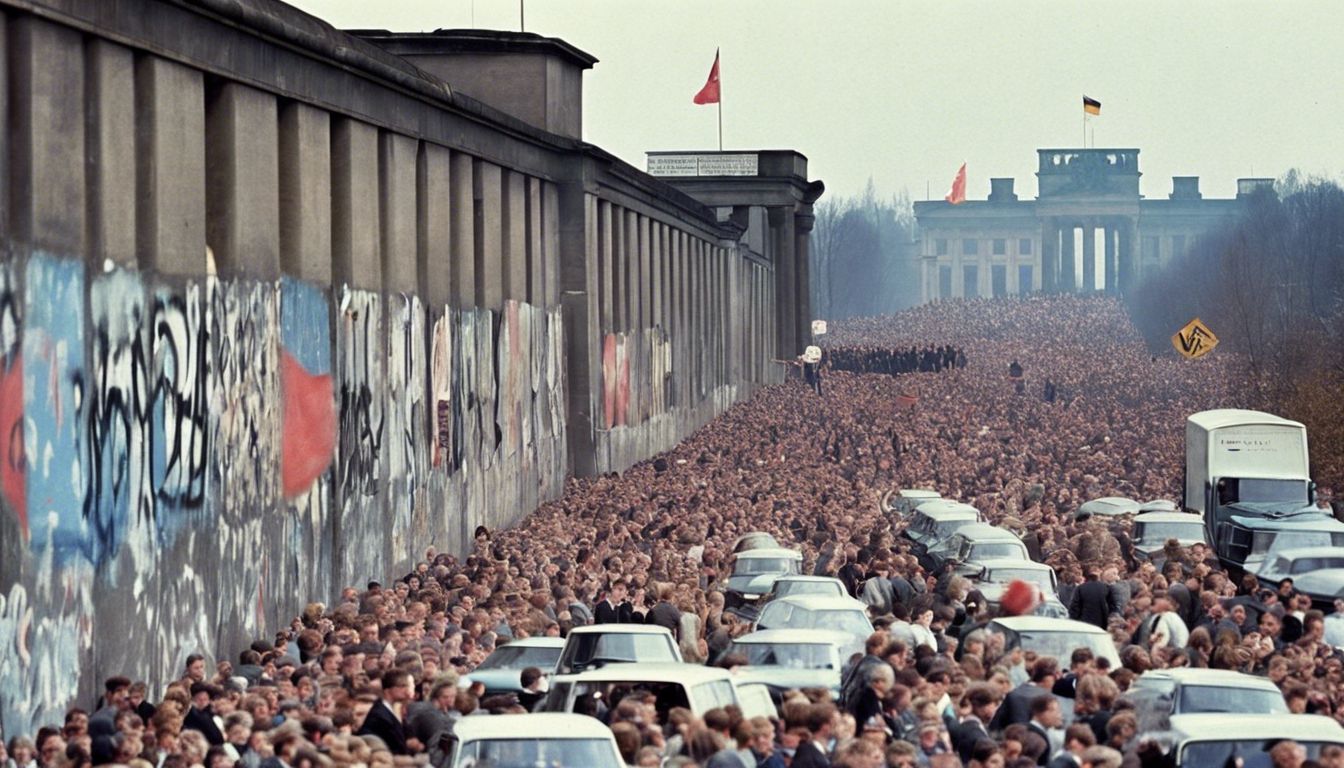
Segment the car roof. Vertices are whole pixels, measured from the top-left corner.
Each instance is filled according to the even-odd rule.
[[[1046,564],[1035,561],[1012,558],[987,558],[982,560],[977,560],[976,564],[992,570],[1006,568],[1046,571],[1054,571],[1052,567]]]
[[[1136,513],[1141,506],[1140,502],[1124,497],[1103,497],[1084,502],[1079,508],[1080,512],[1095,514],[1106,514],[1102,511],[1120,510],[1120,514]]]
[[[707,681],[731,679],[730,673],[725,669],[694,664],[665,662],[634,662],[607,665],[596,669],[590,669],[577,673],[556,676],[555,681],[604,682],[677,682],[693,685]]]
[[[757,548],[746,550],[736,553],[735,558],[740,559],[771,558],[786,558],[798,560],[802,560],[802,554],[796,550],[789,549],[780,547],[782,548]]]
[[[1272,414],[1259,411],[1243,409],[1214,409],[1196,413],[1189,416],[1187,421],[1208,430],[1231,426],[1274,425],[1303,427],[1302,423],[1294,421]]]
[[[1094,625],[1088,623],[1069,619],[1025,615],[995,618],[990,622],[1015,631],[1042,632],[1066,632],[1105,635],[1109,635],[1106,631]]]
[[[531,713],[465,717],[459,718],[453,725],[453,735],[462,742],[493,739],[577,739],[610,738],[612,734],[609,728],[596,718],[585,715],[565,713]]]
[[[750,531],[737,537],[733,544],[734,549],[744,541],[751,538],[757,538],[762,537],[767,538],[772,542],[779,543],[773,534],[763,531]]]
[[[672,633],[668,628],[657,625],[600,623],[591,625],[578,626],[571,629],[569,635],[594,633],[611,634],[652,634],[665,635],[671,637]]]
[[[1149,670],[1138,678],[1139,682],[1150,679],[1169,679],[1177,683],[1206,686],[1231,687],[1266,690],[1279,692],[1279,688],[1267,678],[1229,670],[1182,667],[1169,669]]]
[[[978,518],[980,514],[978,509],[968,504],[952,500],[939,498],[919,504],[915,509],[920,513],[932,518],[941,519],[954,519],[958,515],[972,515]]]
[[[802,644],[831,644],[839,646],[850,645],[853,641],[852,635],[834,630],[782,628],[780,629],[767,629],[751,632],[734,639],[734,644],[772,644],[779,643]]]
[[[562,649],[565,643],[565,638],[556,637],[536,636],[511,640],[506,643],[500,644],[496,647],[496,650],[511,647],[532,647]]]
[[[810,595],[799,595],[795,596],[788,596],[775,600],[770,604],[785,604],[792,605],[809,610],[825,610],[858,609],[866,611],[867,605],[859,600],[846,596]]]
[[[1139,508],[1140,513],[1151,512],[1177,512],[1181,511],[1175,502],[1167,499],[1155,499],[1142,503]]]
[[[1291,739],[1301,741],[1321,741],[1344,744],[1344,730],[1334,719],[1322,715],[1292,714],[1191,713],[1170,715],[1171,730],[1184,736],[1183,741],[1206,741]]]
[[[1016,535],[1004,528],[987,523],[972,523],[958,528],[954,535],[975,540],[1001,540],[1022,541]]]
[[[914,499],[915,498],[925,498],[930,500],[941,499],[940,492],[929,489],[919,489],[911,488],[909,489],[901,489],[898,494],[904,498]]]
[[[775,584],[791,582],[832,583],[844,588],[843,582],[834,577],[797,574],[787,574],[776,579]]]
[[[1140,513],[1134,517],[1134,523],[1147,522],[1160,522],[1196,523],[1203,524],[1203,518],[1199,515],[1194,513],[1162,511],[1153,511]]]

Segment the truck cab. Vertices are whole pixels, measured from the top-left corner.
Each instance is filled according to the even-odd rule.
[[[1202,516],[1208,536],[1219,558],[1229,565],[1251,571],[1254,551],[1265,552],[1273,536],[1282,530],[1303,530],[1332,516],[1313,508],[1315,487],[1310,478],[1307,436],[1304,425],[1269,413],[1238,409],[1219,409],[1196,413],[1187,418],[1186,445],[1185,508]]]

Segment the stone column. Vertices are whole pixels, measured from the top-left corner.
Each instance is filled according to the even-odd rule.
[[[796,293],[797,299],[798,339],[810,339],[812,318],[810,275],[810,235],[815,221],[809,206],[807,211],[795,215],[795,251],[798,267],[798,285]]]
[[[1122,221],[1118,231],[1117,262],[1117,293],[1122,296],[1131,289],[1138,275],[1134,245],[1136,224],[1134,219],[1130,218]]]
[[[1042,222],[1042,229],[1040,253],[1040,264],[1039,268],[1041,285],[1044,292],[1052,293],[1057,290],[1058,263],[1059,253],[1059,229],[1057,224],[1052,218]]]
[[[1119,230],[1114,220],[1109,220],[1105,229],[1105,289],[1108,295],[1118,295],[1118,280],[1117,243]]]
[[[797,309],[795,298],[797,281],[795,256],[794,217],[791,209],[780,207],[769,208],[768,219],[772,232],[771,243],[774,249],[770,255],[775,265],[775,302],[777,353],[783,358],[794,358],[799,352],[795,313]]]
[[[1058,284],[1060,292],[1076,292],[1077,286],[1075,256],[1075,224],[1071,222],[1066,226],[1061,228],[1060,268]]]
[[[1083,255],[1082,288],[1083,293],[1095,292],[1097,283],[1096,266],[1096,229],[1094,221],[1088,220],[1083,223],[1082,229],[1083,237]]]

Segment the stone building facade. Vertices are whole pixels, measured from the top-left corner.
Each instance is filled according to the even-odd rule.
[[[942,201],[918,202],[913,206],[919,231],[921,299],[1004,296],[1034,292],[1104,292],[1121,295],[1238,212],[1249,194],[1274,182],[1267,178],[1239,178],[1236,198],[1204,199],[1197,177],[1175,176],[1167,199],[1145,199],[1139,192],[1139,149],[1091,148],[1086,149],[1038,149],[1038,197],[1034,200],[1018,200],[1012,178],[991,178],[991,192],[985,201],[970,200],[955,205]]]

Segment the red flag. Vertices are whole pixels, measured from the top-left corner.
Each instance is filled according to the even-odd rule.
[[[698,105],[720,103],[720,95],[719,53],[717,49],[715,59],[706,83],[694,97],[693,102]]]
[[[332,379],[330,374],[316,375],[309,373],[287,350],[281,349],[281,383],[284,400],[281,469],[284,495],[289,498],[304,492],[323,474],[331,463],[334,455],[337,431]]]
[[[947,202],[954,205],[959,204],[965,201],[966,171],[966,164],[963,162],[952,184],[951,191],[944,197]]]

